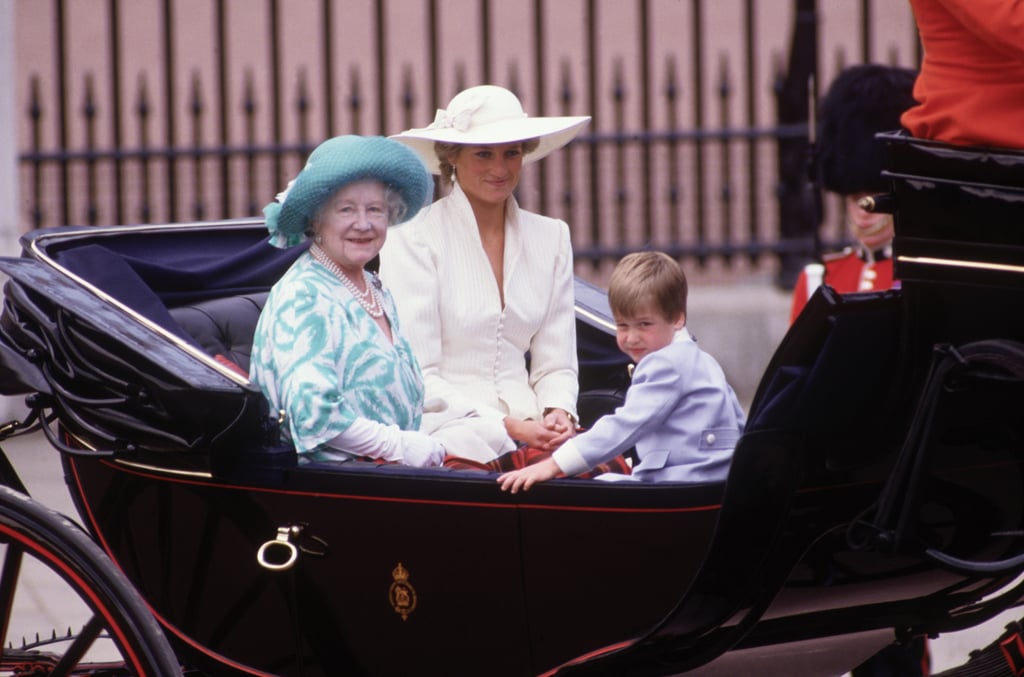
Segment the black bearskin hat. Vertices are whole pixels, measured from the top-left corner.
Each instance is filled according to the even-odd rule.
[[[901,129],[900,117],[903,112],[915,104],[912,94],[916,71],[902,68],[870,64],[845,68],[832,82],[821,104],[818,140],[818,160],[822,185],[828,190],[844,195],[866,192],[884,193],[888,187],[880,174],[884,167],[885,145],[873,137],[876,133]]]

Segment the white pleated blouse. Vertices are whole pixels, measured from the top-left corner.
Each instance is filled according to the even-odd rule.
[[[426,399],[442,398],[455,408],[474,411],[499,423],[506,416],[540,419],[545,408],[558,407],[575,414],[578,391],[572,252],[567,223],[520,209],[512,197],[507,207],[504,261],[504,309],[496,281],[482,244],[470,203],[457,184],[449,195],[428,206],[406,224],[391,229],[381,255],[381,278],[394,297],[404,333],[411,343],[423,373]]]

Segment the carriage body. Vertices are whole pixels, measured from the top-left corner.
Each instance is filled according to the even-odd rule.
[[[1003,225],[982,245],[969,227],[945,204],[941,239],[911,217],[930,211],[919,167],[934,165],[926,146],[895,138],[894,197],[912,206],[897,214],[900,290],[842,296],[820,289],[781,343],[761,382],[726,483],[692,484],[556,480],[515,496],[500,492],[489,472],[354,463],[312,468],[297,465],[294,450],[277,443],[277,418],[245,375],[244,352],[261,298],[297,254],[270,248],[259,220],[156,226],[50,229],[25,236],[23,257],[0,262],[8,277],[0,350],[10,392],[37,392],[36,404],[56,414],[46,433],[63,455],[67,481],[84,524],[141,594],[185,663],[207,674],[414,674],[442,665],[447,674],[669,674],[779,665],[811,674],[847,669],[898,635],[941,632],[977,624],[1019,600],[1024,521],[1023,431],[1016,415],[1022,393],[1013,344],[1024,340],[1022,235]],[[576,283],[583,417],[607,412],[627,386],[626,358],[618,353],[602,291]],[[986,218],[1012,220],[1016,202],[1005,198]],[[957,387],[935,379],[952,352]],[[959,348],[995,340],[999,356]],[[217,333],[196,329],[195,319],[210,320]],[[971,159],[954,157],[957,172]]]

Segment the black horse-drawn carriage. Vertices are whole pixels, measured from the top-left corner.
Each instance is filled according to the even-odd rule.
[[[952,148],[892,134],[889,138],[893,192],[876,203],[897,213],[897,290],[839,296],[826,287],[817,292],[777,349],[755,396],[727,483],[610,483],[577,479],[556,480],[515,496],[499,491],[490,472],[352,462],[316,470],[297,466],[294,450],[277,443],[277,418],[245,375],[247,350],[263,297],[297,252],[270,248],[258,220],[181,225],[51,229],[25,235],[23,257],[0,262],[9,278],[0,330],[1,391],[26,395],[33,419],[8,425],[6,436],[33,429],[34,418],[61,456],[68,486],[90,538],[15,491],[0,493],[0,538],[6,543],[0,609],[9,609],[20,555],[30,555],[60,574],[94,614],[53,674],[104,672],[278,675],[397,674],[503,675],[738,674],[753,664],[758,674],[841,674],[889,642],[973,626],[1019,602],[1024,586],[1024,422],[1024,156],[1009,152]],[[576,286],[583,417],[590,420],[613,407],[628,384],[625,359],[616,349],[603,293],[581,282]],[[30,650],[5,648],[0,664],[48,672],[55,660],[44,641]],[[108,636],[119,651],[120,669],[82,657],[97,635]],[[5,485],[24,489],[9,462],[3,466]]]

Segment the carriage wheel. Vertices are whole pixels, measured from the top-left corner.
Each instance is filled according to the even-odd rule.
[[[4,548],[0,563],[0,636],[3,646],[0,662],[0,674],[35,675],[129,674],[161,677],[182,674],[182,669],[155,619],[124,575],[78,525],[25,495],[0,485],[0,543]],[[50,604],[58,598],[62,608],[80,608],[84,623],[79,630],[45,630],[41,640],[36,634],[25,640],[25,611],[20,600],[19,583],[24,587],[26,573],[32,570],[41,570],[62,588],[55,592],[48,589],[43,595]]]

